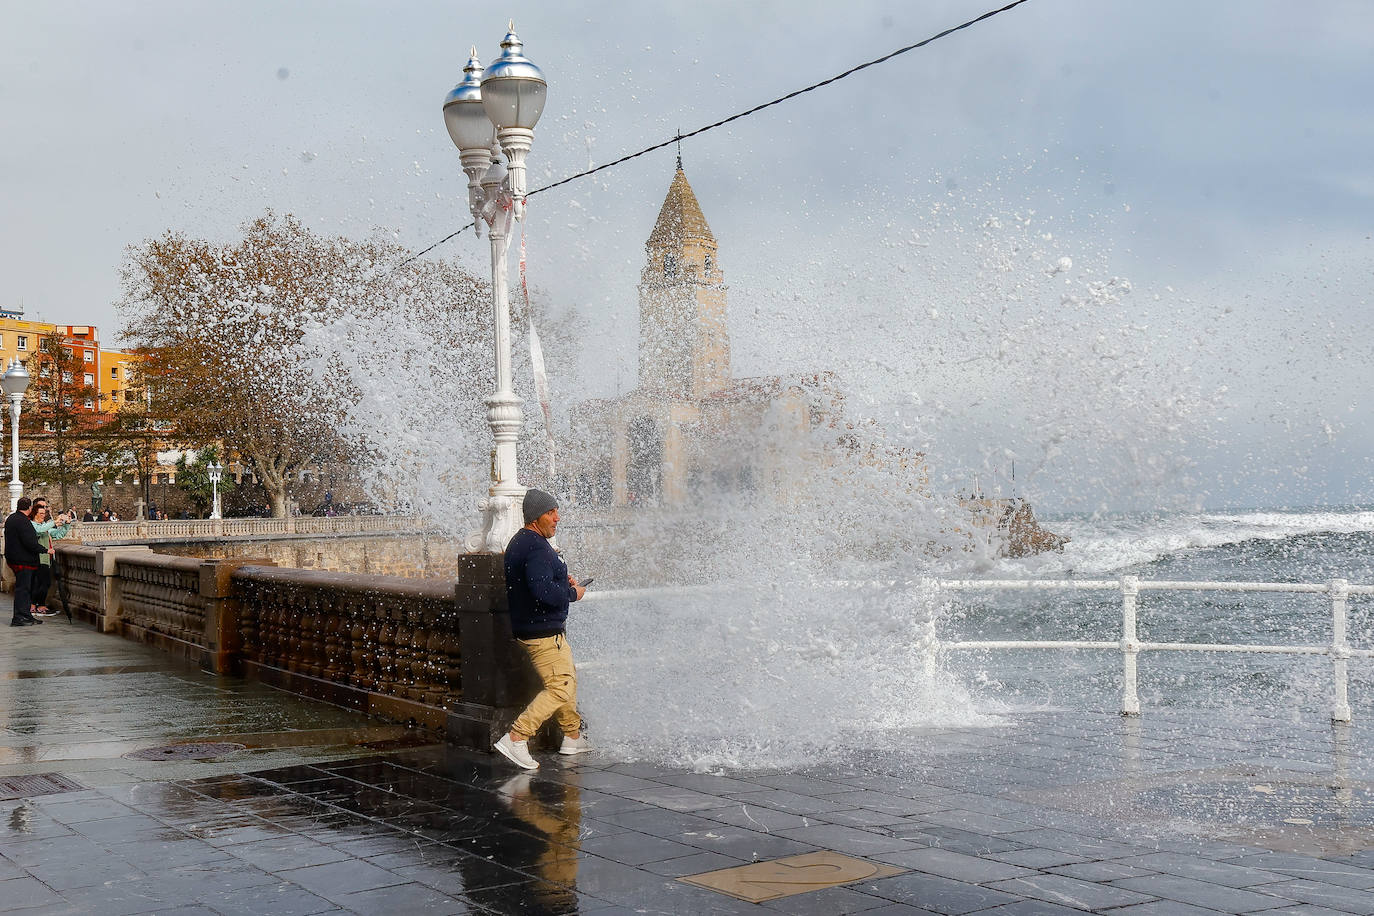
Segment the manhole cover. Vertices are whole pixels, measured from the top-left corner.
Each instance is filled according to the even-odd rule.
[[[67,792],[84,790],[85,787],[57,773],[49,773],[0,778],[0,801],[12,800]]]
[[[224,742],[201,742],[199,743],[184,743],[146,749],[126,754],[125,758],[145,760],[171,760],[216,758],[246,748],[243,744]]]

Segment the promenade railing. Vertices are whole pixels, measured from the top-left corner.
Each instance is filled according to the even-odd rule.
[[[1121,715],[1137,717],[1140,713],[1137,667],[1139,653],[1159,651],[1314,656],[1327,656],[1331,659],[1333,692],[1331,715],[1333,722],[1348,723],[1352,719],[1348,683],[1348,660],[1374,657],[1374,650],[1352,648],[1348,641],[1349,598],[1353,595],[1374,595],[1374,586],[1353,585],[1341,577],[1322,583],[1299,583],[1148,580],[1129,575],[1115,580],[936,580],[939,589],[954,591],[1003,590],[1046,590],[1113,591],[1120,593],[1121,619],[1120,639],[1110,640],[938,640],[938,648],[948,650],[1045,649],[1120,651],[1122,658],[1122,684]],[[1138,635],[1139,600],[1143,591],[1305,594],[1322,596],[1330,611],[1331,642],[1315,645],[1171,642],[1142,641]]]
[[[75,523],[72,537],[86,544],[103,544],[153,540],[194,540],[225,537],[252,537],[294,535],[320,535],[324,536],[375,533],[409,533],[426,526],[422,520],[409,516],[385,515],[347,515],[330,517],[303,516],[280,518],[240,518],[151,521],[147,520]]]
[[[978,650],[1096,650],[1122,653],[1121,715],[1139,717],[1141,709],[1138,688],[1138,656],[1143,652],[1243,653],[1269,655],[1321,656],[1330,658],[1333,693],[1330,718],[1336,723],[1350,723],[1352,716],[1349,698],[1349,659],[1374,657],[1374,649],[1351,648],[1348,638],[1349,598],[1374,595],[1374,585],[1353,585],[1341,577],[1318,583],[1147,580],[1129,575],[1114,579],[928,579],[905,582],[833,582],[817,584],[853,588],[921,588],[938,601],[941,592],[968,592],[1002,590],[1033,591],[1116,592],[1120,595],[1121,623],[1119,638],[1097,640],[943,639],[938,632],[939,618],[934,612],[928,616],[922,644],[928,669],[933,672],[941,651]],[[1331,642],[1308,645],[1147,641],[1139,639],[1139,600],[1142,592],[1200,592],[1301,594],[1321,596],[1331,617]],[[697,594],[730,594],[739,588],[712,585],[654,589],[635,589],[588,593],[589,598],[606,601]]]

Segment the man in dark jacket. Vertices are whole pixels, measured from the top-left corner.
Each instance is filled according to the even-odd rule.
[[[17,502],[17,510],[6,519],[4,527],[4,545],[6,561],[15,574],[14,601],[11,626],[24,626],[42,623],[31,614],[30,605],[33,580],[39,566],[39,540],[32,521],[32,501],[27,497],[20,497]]]
[[[543,681],[543,689],[522,712],[509,731],[496,744],[494,748],[524,769],[535,769],[539,766],[529,753],[527,743],[545,721],[554,716],[565,735],[558,753],[572,755],[591,750],[590,744],[581,733],[581,719],[576,706],[576,676],[572,654],[564,630],[570,602],[582,599],[586,591],[567,571],[567,567],[549,543],[560,521],[556,500],[546,492],[531,488],[525,494],[523,505],[524,526],[511,540],[503,557],[512,631]]]

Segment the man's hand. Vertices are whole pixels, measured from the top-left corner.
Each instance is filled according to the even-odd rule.
[[[580,586],[574,585],[576,596],[575,600],[580,601],[584,597],[586,593],[586,589]]]

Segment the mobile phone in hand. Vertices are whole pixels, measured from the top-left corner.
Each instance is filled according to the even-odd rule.
[[[583,580],[579,580],[578,585],[584,589],[589,587],[594,581],[594,577],[589,577]]]

